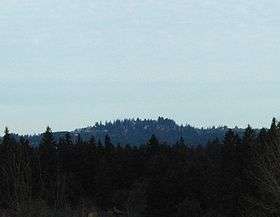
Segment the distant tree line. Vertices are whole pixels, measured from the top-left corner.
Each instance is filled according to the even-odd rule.
[[[96,140],[100,139],[103,140],[106,135],[110,135],[111,141],[115,144],[137,146],[145,144],[153,134],[157,136],[157,139],[161,142],[166,142],[169,144],[175,144],[182,136],[188,144],[197,145],[205,145],[210,140],[217,138],[222,140],[225,134],[230,129],[226,126],[203,128],[198,128],[188,125],[190,124],[179,125],[173,120],[161,117],[156,120],[143,119],[130,119],[118,120],[111,122],[102,123],[102,122],[97,123],[93,126],[76,130],[69,133],[74,140],[79,135],[84,141],[88,141],[94,136]],[[35,135],[27,137],[31,144],[40,145],[42,135]],[[53,135],[57,141],[60,137],[64,137],[67,132],[55,132]],[[240,135],[245,131],[237,127],[232,130]]]
[[[70,210],[69,216],[86,216],[89,208],[95,208],[98,213],[109,213],[113,216],[136,217],[233,217],[241,216],[248,217],[280,217],[280,123],[273,119],[270,129],[263,129],[257,132],[248,126],[242,136],[229,129],[222,140],[216,139],[210,141],[204,146],[189,146],[182,136],[174,145],[159,142],[154,134],[145,145],[138,146],[117,144],[112,144],[110,136],[106,135],[103,141],[97,140],[93,137],[89,140],[85,141],[79,136],[74,140],[68,132],[60,140],[55,140],[51,130],[48,126],[38,147],[31,146],[29,141],[25,138],[15,139],[6,127],[4,136],[0,145],[0,209],[13,211],[15,216],[25,217],[34,216],[62,216],[61,211]],[[45,215],[41,214],[44,207],[52,211]]]

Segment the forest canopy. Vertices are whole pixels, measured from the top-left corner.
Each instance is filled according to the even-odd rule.
[[[42,135],[38,146],[33,146],[26,137],[15,138],[6,127],[0,147],[0,209],[12,216],[71,216],[82,217],[95,213],[100,216],[155,217],[209,217],[216,216],[227,217],[246,216],[250,217],[257,216],[275,217],[280,215],[280,124],[274,117],[270,129],[254,130],[249,126],[241,133],[229,128],[222,139],[213,139],[208,141],[206,145],[191,145],[182,135],[175,144],[160,141],[154,134],[142,145],[113,144],[109,133],[102,139],[92,138],[85,140],[79,135],[74,139],[70,133],[66,133],[57,140],[49,126]]]

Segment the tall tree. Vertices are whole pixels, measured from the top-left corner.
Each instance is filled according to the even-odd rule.
[[[155,135],[153,134],[147,144],[148,153],[151,155],[156,155],[154,154],[158,153],[160,146],[159,142]]]
[[[39,148],[39,156],[40,172],[42,191],[42,197],[46,199],[48,203],[52,204],[52,203],[56,201],[56,184],[58,172],[57,145],[54,139],[52,131],[49,125],[46,129],[45,133],[42,135],[42,139]]]
[[[224,214],[225,215],[230,217],[234,217],[239,215],[238,210],[239,212],[239,200],[240,192],[239,194],[240,181],[239,176],[240,178],[240,172],[238,166],[239,162],[238,161],[237,146],[239,146],[241,142],[239,137],[234,131],[230,129],[225,135],[222,150],[221,173],[221,202],[220,202],[223,208]]]

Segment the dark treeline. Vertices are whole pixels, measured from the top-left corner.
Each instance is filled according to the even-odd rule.
[[[97,123],[93,126],[76,130],[72,132],[69,132],[74,140],[79,136],[86,141],[90,140],[94,136],[97,140],[99,139],[103,140],[106,135],[110,135],[112,143],[124,145],[129,144],[132,146],[138,146],[146,143],[154,133],[160,142],[166,142],[169,144],[174,144],[182,136],[188,144],[197,145],[205,145],[210,140],[217,138],[222,139],[229,128],[225,126],[218,127],[200,128],[193,127],[188,124],[182,125],[178,125],[174,120],[166,118],[160,117],[156,120],[143,119],[130,119],[118,120],[111,122]],[[36,146],[40,144],[42,135],[28,136],[28,138],[31,143]],[[53,134],[55,139],[65,136],[66,132],[56,132]],[[241,135],[245,130],[237,127],[233,130]]]
[[[241,216],[252,217],[280,217],[280,125],[274,118],[270,130],[263,129],[257,133],[249,125],[242,136],[229,129],[222,140],[216,139],[208,142],[207,146],[189,146],[182,136],[175,145],[161,144],[154,134],[147,143],[141,146],[113,145],[108,134],[103,141],[92,138],[86,142],[80,137],[74,140],[69,133],[56,141],[49,127],[43,135],[38,147],[31,146],[28,140],[23,137],[16,141],[6,128],[0,147],[0,208],[11,215],[23,217],[39,216],[75,216],[79,217],[92,216],[96,213],[100,216],[147,217],[235,217]]]

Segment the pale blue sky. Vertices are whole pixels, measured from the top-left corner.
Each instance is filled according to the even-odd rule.
[[[249,123],[255,127],[268,126],[273,116],[280,117],[280,69],[280,0],[187,0],[183,1],[129,0],[0,0],[0,127],[9,126],[13,132],[32,133],[43,131],[46,125],[50,125],[54,130],[69,130],[94,124],[96,121],[138,117],[143,118],[155,118],[163,116],[175,119],[179,123],[189,123],[196,126],[227,125],[231,127],[237,125],[242,127]]]

